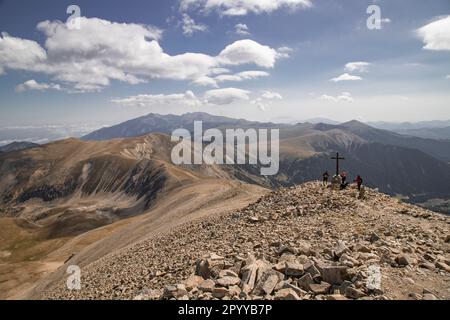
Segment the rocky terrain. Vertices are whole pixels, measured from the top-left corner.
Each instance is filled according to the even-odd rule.
[[[66,290],[65,278],[35,292],[32,298],[51,299],[277,299],[285,300],[322,299],[450,299],[450,218],[409,204],[367,188],[363,195],[352,188],[344,191],[336,191],[313,182],[275,191],[242,209],[230,213],[206,217],[175,227],[171,231],[131,245],[82,267],[81,291]],[[63,268],[74,263],[69,260]]]

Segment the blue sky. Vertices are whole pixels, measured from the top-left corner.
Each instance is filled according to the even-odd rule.
[[[152,112],[181,114],[195,111],[267,121],[291,121],[319,117],[325,117],[340,121],[355,119],[370,121],[413,121],[450,119],[450,2],[446,0],[371,0],[264,0],[257,2],[251,0],[111,1],[48,1],[0,0],[0,91],[0,126],[41,125],[53,123],[91,123],[95,125],[112,124]],[[381,8],[381,29],[370,30],[367,26],[367,7],[374,4]],[[68,28],[66,8],[74,3],[81,8],[80,29]]]

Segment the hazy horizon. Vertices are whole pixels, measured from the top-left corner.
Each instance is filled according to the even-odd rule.
[[[28,125],[12,125],[0,126],[0,147],[15,142],[31,142],[41,144],[49,143],[49,142],[71,138],[79,138],[92,132],[102,128],[117,125],[128,120],[136,119],[135,117],[124,121],[113,122],[109,123],[65,123],[42,124]],[[430,121],[408,122],[371,121],[369,122],[363,122],[369,125],[384,129],[390,130],[389,126],[411,125],[417,128],[428,128],[426,127],[442,128],[450,126],[450,120],[434,120]],[[310,122],[311,123],[318,123],[341,124],[359,119],[349,119],[345,121],[336,121],[332,119],[320,117],[305,119],[292,119],[280,117],[269,122],[284,124],[293,124]],[[251,121],[258,121],[254,119],[233,117],[235,118]],[[215,116],[221,116],[223,115],[206,112],[207,114]],[[165,114],[159,112],[158,115],[176,115],[172,113]],[[142,116],[147,116],[154,113],[150,112]],[[197,112],[187,112],[181,115]],[[197,111],[204,113],[203,111]]]

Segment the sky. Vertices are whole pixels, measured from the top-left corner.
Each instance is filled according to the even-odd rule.
[[[450,1],[446,0],[211,0],[55,1],[0,0],[0,127],[17,126],[41,126],[56,124],[110,125],[150,113],[173,114],[200,112],[263,121],[290,122],[315,118],[327,118],[337,121],[351,120],[400,122],[450,119]]]

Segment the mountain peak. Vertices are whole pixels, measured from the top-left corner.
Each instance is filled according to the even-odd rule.
[[[354,128],[370,128],[370,126],[365,123],[362,122],[357,120],[352,120],[341,124],[341,126],[349,128],[351,127]]]

